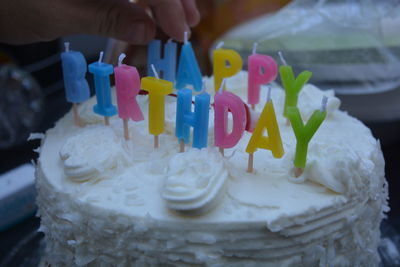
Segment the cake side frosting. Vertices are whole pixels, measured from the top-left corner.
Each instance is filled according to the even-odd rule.
[[[378,262],[376,247],[379,240],[379,226],[386,203],[387,194],[384,177],[384,163],[379,144],[363,124],[338,109],[340,103],[331,91],[323,92],[311,85],[306,85],[299,95],[299,107],[305,120],[319,107],[322,94],[329,96],[328,117],[310,143],[307,168],[301,177],[294,179],[292,162],[294,156],[295,138],[291,127],[285,126],[285,119],[282,115],[284,91],[276,86],[271,90],[286,155],[281,159],[274,159],[270,152],[260,150],[255,153],[255,174],[246,173],[247,154],[245,149],[251,134],[245,133],[237,146],[226,150],[223,158],[213,144],[213,113],[210,114],[209,148],[200,151],[186,146],[186,153],[178,153],[179,147],[174,135],[176,99],[168,97],[166,101],[166,134],[160,137],[160,149],[153,151],[152,138],[147,132],[147,120],[129,123],[131,141],[125,142],[123,138],[122,121],[112,117],[110,127],[102,126],[102,119],[91,112],[92,100],[80,107],[81,116],[87,125],[83,128],[74,127],[71,113],[58,122],[55,128],[48,131],[43,142],[37,174],[40,212],[42,219],[41,229],[45,232],[49,250],[56,253],[49,261],[59,264],[73,263],[77,265],[106,263],[121,264],[129,262],[163,264],[198,264],[215,265],[222,264],[299,265],[333,263],[340,266]],[[228,80],[227,89],[244,99],[246,72]],[[190,216],[174,212],[170,207],[193,208],[196,215]],[[138,100],[144,114],[147,114],[147,96],[139,96]],[[265,89],[260,96],[265,99]]]

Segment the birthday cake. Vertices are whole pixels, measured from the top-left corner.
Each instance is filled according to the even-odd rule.
[[[308,145],[307,166],[299,177],[294,175],[293,164],[296,142],[295,134],[283,115],[285,96],[284,90],[274,84],[271,93],[285,153],[281,158],[274,158],[270,150],[259,149],[254,155],[253,173],[246,171],[248,159],[246,148],[252,134],[246,131],[237,145],[224,151],[224,157],[214,145],[214,116],[211,108],[207,148],[199,149],[186,145],[184,153],[180,153],[178,140],[175,135],[176,98],[167,95],[165,105],[165,132],[159,136],[159,148],[153,149],[153,138],[148,132],[148,95],[138,95],[137,101],[146,118],[142,121],[128,123],[130,138],[126,142],[121,120],[117,116],[111,117],[109,126],[104,125],[103,118],[91,112],[96,100],[92,99],[80,105],[78,111],[84,127],[74,126],[72,111],[59,121],[53,129],[48,130],[42,143],[37,169],[38,206],[41,219],[40,231],[44,232],[46,245],[44,261],[53,266],[377,266],[380,260],[377,249],[380,238],[379,226],[387,207],[387,186],[384,174],[384,161],[379,142],[373,138],[369,129],[356,119],[339,110],[340,102],[331,91],[322,91],[309,84],[305,85],[299,95],[298,105],[303,119],[307,120],[315,109],[319,109],[322,96],[327,96],[326,118]],[[241,72],[226,83],[226,90],[246,99],[247,73]],[[254,108],[258,114],[263,109],[267,92],[264,87],[261,91],[261,103]],[[206,83],[209,92],[213,91],[213,82],[209,78]]]

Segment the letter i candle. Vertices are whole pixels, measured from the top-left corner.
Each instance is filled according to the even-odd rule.
[[[118,113],[119,117],[123,120],[124,134],[125,139],[129,140],[128,120],[131,119],[134,121],[139,121],[144,120],[143,114],[136,100],[136,96],[137,96],[140,90],[140,79],[139,74],[136,68],[128,65],[122,64],[123,59],[125,58],[125,54],[122,53],[119,57],[118,66],[114,68],[115,78],[115,82],[117,99]]]
[[[65,47],[65,51],[61,55],[62,67],[63,73],[66,98],[67,101],[73,104],[72,108],[74,117],[74,121],[77,126],[82,126],[78,113],[77,108],[77,104],[86,101],[90,96],[90,91],[88,83],[85,77],[87,70],[87,64],[85,59],[81,52],[74,51],[70,51],[68,42],[64,43]]]
[[[117,111],[116,107],[112,103],[111,99],[110,76],[113,72],[113,67],[111,64],[107,64],[102,62],[104,52],[100,52],[99,60],[89,65],[89,72],[94,75],[94,79],[96,94],[97,104],[93,107],[93,111],[97,114],[104,116],[106,126],[109,125],[109,117],[116,115]]]

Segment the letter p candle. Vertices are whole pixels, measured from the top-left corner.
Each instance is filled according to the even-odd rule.
[[[278,72],[278,66],[276,62],[273,58],[269,56],[256,53],[256,42],[253,47],[253,54],[248,57],[248,102],[254,109],[254,105],[258,104],[260,100],[260,86],[263,84],[267,84],[275,80],[277,76]]]

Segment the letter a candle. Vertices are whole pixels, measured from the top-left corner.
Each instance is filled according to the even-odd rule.
[[[141,88],[149,93],[149,131],[150,134],[154,135],[154,148],[159,148],[159,141],[158,136],[164,132],[165,126],[165,96],[173,92],[173,84],[172,82],[160,79],[153,65],[153,70],[156,77],[152,77],[148,76],[141,79]]]
[[[118,62],[118,66],[114,68],[115,77],[116,93],[117,97],[118,113],[119,117],[123,120],[124,134],[125,139],[128,140],[129,138],[128,123],[129,118],[135,121],[140,121],[144,119],[143,114],[136,100],[136,96],[137,96],[140,90],[140,77],[138,72],[136,68],[128,65],[122,64],[123,59],[125,58],[125,54],[122,53],[119,57]]]
[[[297,140],[296,147],[294,163],[295,169],[295,175],[296,177],[300,176],[303,172],[306,165],[306,161],[309,142],[322,123],[326,117],[326,112],[327,98],[325,95],[322,100],[321,110],[315,110],[310,118],[304,126],[298,107],[289,107],[287,112],[295,135]]]
[[[188,32],[184,32],[184,43],[181,48],[181,52],[180,56],[176,80],[176,89],[183,89],[188,85],[192,85],[195,91],[201,91],[202,87],[202,77],[199,66],[192,48],[191,44],[188,40]]]
[[[292,67],[287,65],[283,57],[281,52],[278,53],[284,65],[280,66],[279,71],[282,83],[285,90],[284,116],[287,117],[287,111],[288,107],[297,107],[298,95],[301,90],[311,77],[313,72],[307,71],[302,71],[295,79]]]
[[[247,172],[252,173],[253,171],[253,153],[259,148],[271,150],[272,154],[275,158],[281,158],[284,153],[281,137],[278,124],[276,118],[275,112],[272,100],[270,96],[271,92],[271,88],[269,88],[267,101],[260,116],[252,135],[247,146],[246,151],[249,155],[248,165]],[[263,133],[266,128],[269,136],[267,137],[263,136]]]
[[[239,72],[242,68],[242,59],[240,55],[234,50],[230,49],[222,49],[223,43],[224,42],[220,42],[217,47],[213,52],[213,62],[214,80],[214,84],[215,92],[217,92],[221,85],[223,79],[234,75]]]

